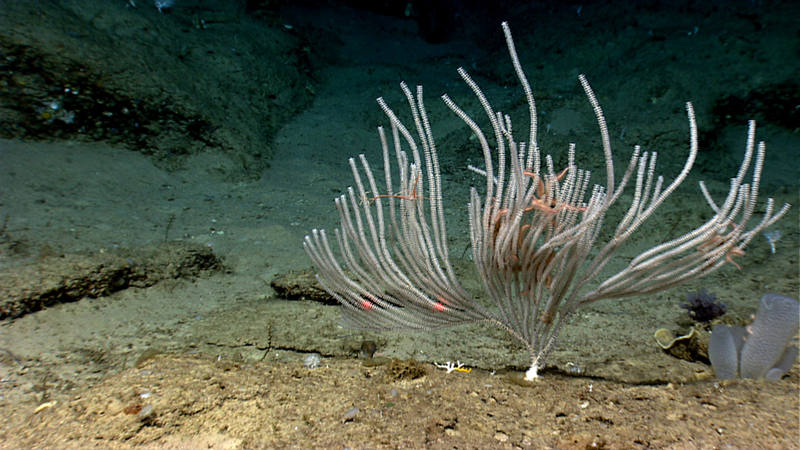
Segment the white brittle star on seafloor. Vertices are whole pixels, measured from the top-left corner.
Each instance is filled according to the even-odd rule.
[[[454,371],[458,371],[467,373],[471,372],[472,368],[464,368],[464,365],[458,359],[455,364],[451,361],[447,361],[445,364],[433,363],[438,368],[445,369],[447,374],[448,374]]]

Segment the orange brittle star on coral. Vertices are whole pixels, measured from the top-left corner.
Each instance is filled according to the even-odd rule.
[[[541,177],[530,171],[526,170],[522,174],[538,180],[537,190],[531,205],[523,211],[528,212],[537,209],[549,214],[555,214],[565,209],[576,211],[586,211],[585,207],[574,206],[566,203],[557,204],[555,199],[553,197],[548,203],[545,199],[547,190],[547,187]],[[561,181],[566,175],[570,167],[565,168],[555,176],[555,181]]]
[[[418,174],[413,186],[412,191],[410,195],[394,194],[385,194],[377,195],[373,197],[366,197],[361,200],[365,202],[371,203],[378,199],[383,198],[394,198],[406,200],[417,200],[419,199],[424,200],[429,198],[417,194],[417,186],[422,176]]]
[[[711,236],[708,241],[697,248],[700,252],[707,253],[714,248],[725,245],[726,239],[719,235]],[[740,270],[743,268],[732,259],[735,257],[745,256],[745,252],[738,246],[732,246],[725,252],[725,260],[733,265]]]

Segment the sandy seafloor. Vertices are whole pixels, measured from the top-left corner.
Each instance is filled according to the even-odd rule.
[[[0,266],[5,271],[69,254],[110,252],[173,239],[209,246],[223,260],[225,269],[200,278],[167,280],[146,288],[127,288],[111,295],[55,305],[0,323],[0,448],[268,448],[272,447],[539,448],[798,448],[799,363],[782,380],[717,382],[709,364],[679,360],[661,351],[652,336],[659,327],[685,333],[692,324],[681,304],[687,292],[706,288],[726,304],[731,322],[747,322],[765,292],[798,297],[800,234],[797,205],[773,228],[782,231],[774,253],[762,235],[752,241],[744,256],[710,276],[653,295],[597,303],[579,312],[565,330],[541,380],[531,387],[514,384],[506,374],[525,369],[526,353],[500,330],[471,326],[426,333],[358,334],[338,327],[338,307],[277,298],[270,284],[276,275],[311,266],[300,243],[310,229],[336,227],[333,198],[352,182],[347,158],[364,152],[377,166],[380,158],[376,126],[384,122],[374,99],[381,95],[404,115],[398,83],[424,84],[433,130],[439,141],[451,254],[468,290],[480,292],[468,255],[467,199],[469,186],[484,181],[465,167],[482,162],[464,126],[436,98],[444,91],[479,118],[479,107],[455,72],[460,65],[470,71],[498,108],[511,113],[523,134],[528,113],[503,46],[499,20],[508,20],[539,107],[540,145],[562,168],[568,142],[577,143],[578,165],[593,170],[595,182],[604,183],[602,155],[594,117],[576,78],[585,72],[605,110],[619,173],[635,143],[659,152],[659,171],[670,181],[680,170],[689,145],[684,101],[695,102],[702,147],[691,175],[609,266],[613,269],[654,244],[691,230],[711,216],[696,183],[704,179],[716,199],[723,198],[743,152],[748,113],[759,121],[758,139],[768,142],[758,212],[768,196],[782,203],[800,204],[800,126],[788,105],[799,105],[800,41],[797,2],[702,2],[677,5],[653,1],[633,7],[606,2],[525,6],[505,4],[507,11],[460,7],[448,41],[432,45],[420,38],[414,20],[331,4],[283,5],[264,24],[300,34],[314,57],[310,103],[279,126],[265,145],[271,155],[259,177],[237,173],[236,159],[210,145],[170,167],[118,143],[38,137],[0,140],[0,217],[5,218]],[[374,340],[382,357],[418,360],[422,371],[365,363],[355,352],[362,340]],[[160,15],[141,0],[135,10],[120,2],[103,14],[140,15],[147,20],[176,21],[189,10],[185,2]],[[458,360],[473,371],[447,373],[431,363]],[[303,359],[312,352],[323,356],[320,369],[307,370]],[[719,119],[720,104],[751,108]],[[224,23],[203,32],[231,33],[236,24]],[[147,79],[151,72],[130,68],[127,77]],[[251,98],[226,103],[247,109]],[[606,220],[612,223],[622,214],[614,209]],[[254,55],[264,65],[283,63]],[[178,71],[165,65],[148,70]],[[181,37],[191,45],[193,31]],[[47,6],[32,1],[31,11]]]

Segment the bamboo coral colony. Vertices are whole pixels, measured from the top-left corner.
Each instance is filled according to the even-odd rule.
[[[744,159],[724,201],[716,204],[701,181],[700,187],[714,215],[695,230],[654,246],[634,258],[625,268],[598,283],[594,281],[618,249],[686,178],[697,155],[697,131],[692,104],[686,104],[690,133],[689,155],[680,174],[665,188],[663,177],[655,175],[656,152],[644,152],[636,146],[621,180],[616,184],[610,140],[603,113],[585,76],[578,77],[598,120],[606,168],[606,186],[593,185],[587,200],[590,173],[575,166],[575,145],[569,147],[567,168],[556,174],[550,154],[542,160],[536,137],[537,127],[535,100],[519,62],[508,24],[502,24],[511,60],[529,106],[530,126],[527,142],[516,141],[509,117],[494,109],[472,78],[461,67],[457,72],[476,95],[491,125],[495,149],[475,121],[446,95],[441,97],[447,106],[466,123],[480,144],[485,167],[469,167],[486,178],[484,194],[472,187],[468,209],[473,259],[492,306],[488,307],[468,293],[457,280],[448,253],[439,162],[419,86],[415,96],[404,83],[400,83],[412,113],[415,129],[410,131],[380,97],[377,101],[389,120],[391,141],[382,127],[378,129],[383,151],[384,188],[382,192],[364,155],[349,160],[356,186],[335,200],[342,227],[334,232],[339,251],[335,254],[324,230],[314,229],[304,240],[304,247],[317,269],[319,283],[342,304],[345,323],[361,329],[430,329],[478,321],[491,322],[503,328],[525,345],[532,357],[526,379],[536,378],[562,327],[577,308],[601,299],[627,297],[656,292],[713,272],[740,255],[750,240],[789,211],[788,203],[774,213],[772,199],[767,200],[763,219],[751,229],[745,229],[754,212],[765,151],[764,143],[755,144],[755,123],[750,121]],[[630,182],[634,188],[631,204],[606,241],[597,243],[606,213]],[[752,182],[744,183],[752,162]]]

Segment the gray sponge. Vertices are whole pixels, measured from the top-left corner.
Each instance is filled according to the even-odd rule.
[[[775,294],[767,294],[762,297],[755,320],[748,328],[717,325],[713,327],[709,345],[709,357],[718,379],[747,378],[763,378],[776,381],[790,368],[797,356],[797,348],[790,345],[800,325],[800,303],[795,299]]]

